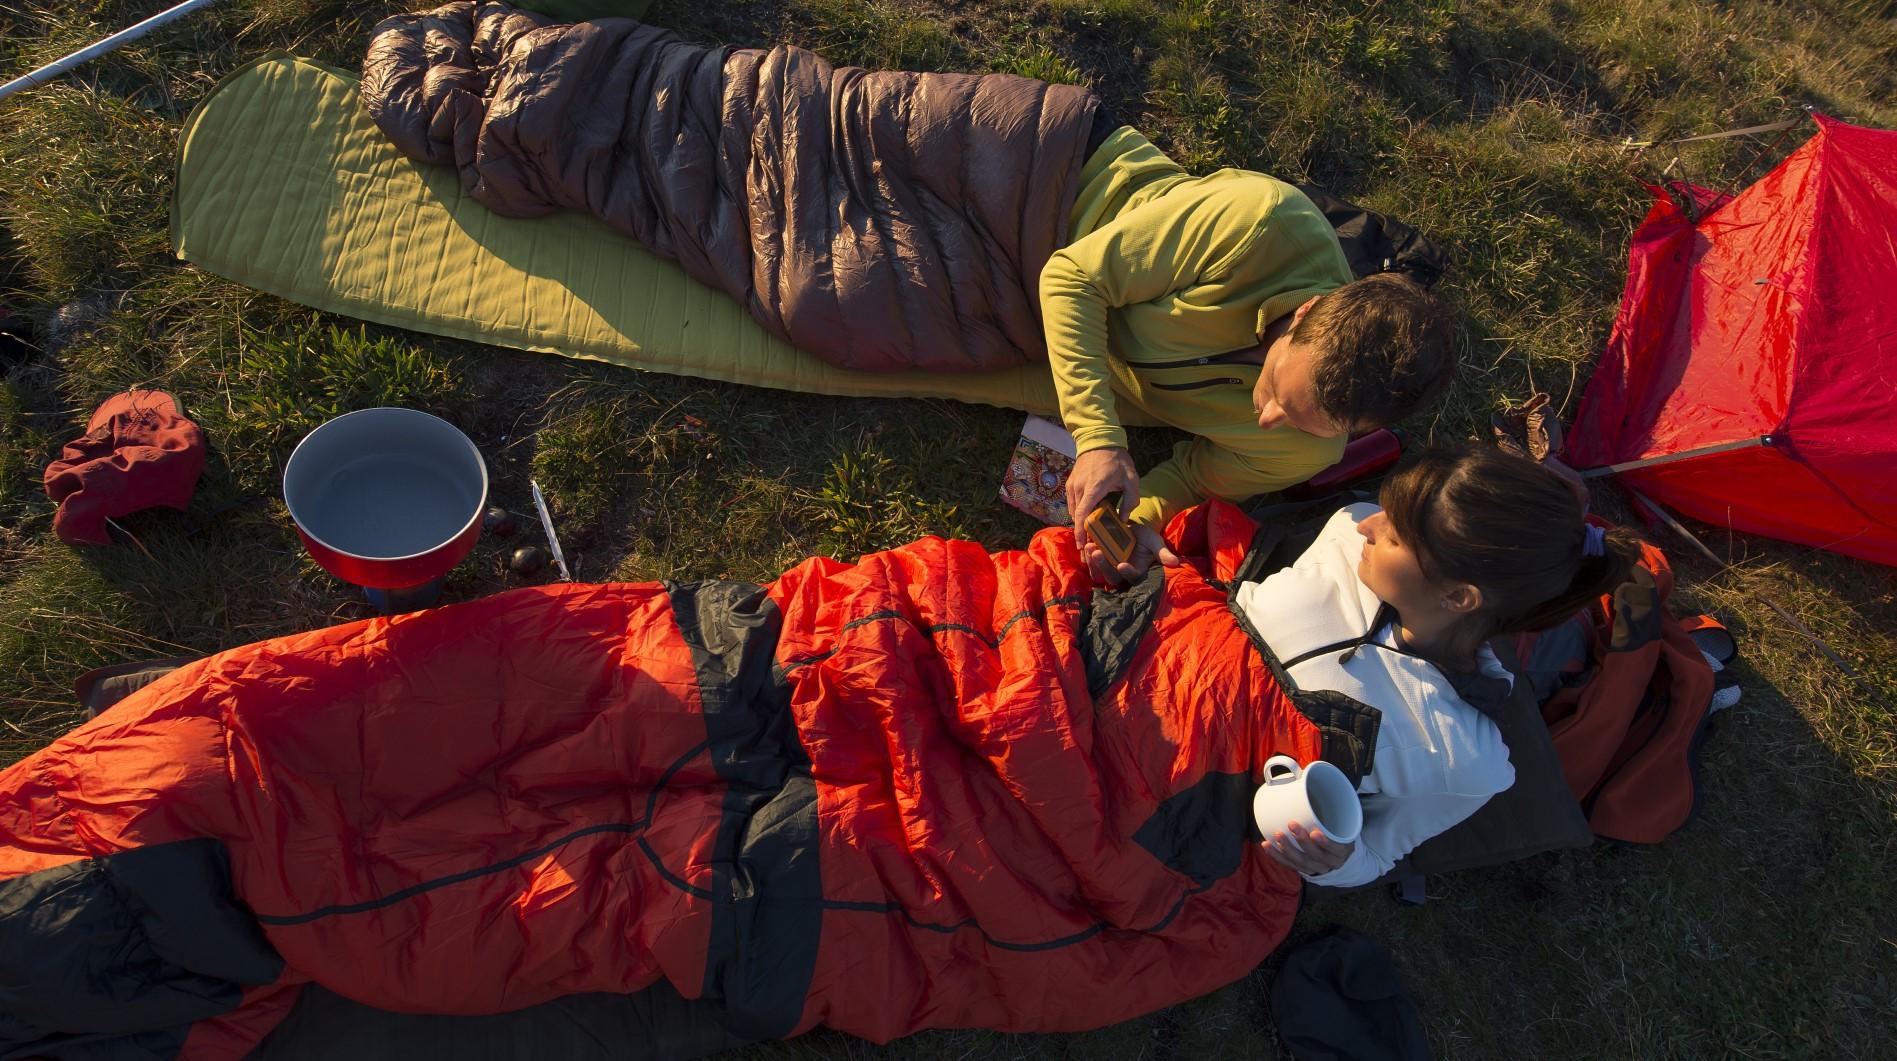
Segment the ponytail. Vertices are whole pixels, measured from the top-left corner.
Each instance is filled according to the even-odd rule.
[[[1601,555],[1583,555],[1568,589],[1494,629],[1491,634],[1530,632],[1548,629],[1565,621],[1603,596],[1611,593],[1628,580],[1641,555],[1640,539],[1625,530],[1616,527],[1607,529]]]

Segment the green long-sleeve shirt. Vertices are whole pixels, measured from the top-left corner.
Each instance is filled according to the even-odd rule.
[[[1087,162],[1070,220],[1073,242],[1053,255],[1039,277],[1049,356],[1062,416],[1080,451],[1127,444],[1116,403],[1128,401],[1160,420],[1199,436],[1175,447],[1172,457],[1143,474],[1134,521],[1162,527],[1172,514],[1207,497],[1235,500],[1303,481],[1340,459],[1345,439],[1320,439],[1287,426],[1261,431],[1250,399],[1260,366],[1221,356],[1251,349],[1270,322],[1353,278],[1330,224],[1307,198],[1290,185],[1262,174],[1232,168],[1193,178],[1129,126],[1113,133]]]

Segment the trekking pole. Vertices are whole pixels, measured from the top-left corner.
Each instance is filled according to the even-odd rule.
[[[216,2],[216,0],[187,0],[175,6],[151,16],[136,24],[95,43],[0,86],[0,99],[51,80],[94,58],[105,54],[185,15]]]

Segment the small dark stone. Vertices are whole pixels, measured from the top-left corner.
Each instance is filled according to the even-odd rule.
[[[527,546],[516,550],[511,557],[509,564],[510,569],[516,573],[524,575],[534,574],[545,567],[549,558],[547,551],[537,546]]]
[[[485,531],[499,537],[511,537],[519,530],[519,522],[513,513],[499,507],[491,507],[486,511],[483,521]]]

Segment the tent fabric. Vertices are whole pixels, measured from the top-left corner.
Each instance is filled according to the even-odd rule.
[[[1858,127],[1816,115],[1816,134],[1772,172],[1733,198],[1689,187],[1690,212],[1660,194],[1632,239],[1627,282],[1609,342],[1583,399],[1569,445],[1570,464],[1593,467],[1769,438],[1769,443],[1619,473],[1623,481],[1665,506],[1716,525],[1824,548],[1886,564],[1897,564],[1897,373],[1897,175],[1897,133]]]
[[[1333,694],[1292,692],[1232,608],[1227,583],[1280,533],[1214,502],[1180,515],[1168,530],[1188,561],[1117,593],[1094,589],[1068,531],[1051,527],[1025,550],[990,554],[971,543],[927,539],[850,564],[813,558],[766,586],[726,582],[548,586],[261,642],[181,666],[0,776],[0,985],[34,984],[26,1005],[0,995],[0,1056],[56,1052],[102,1030],[90,1016],[112,997],[117,1047],[183,1029],[183,1057],[236,1058],[261,1040],[312,982],[379,1010],[477,1015],[520,1009],[572,994],[634,994],[665,979],[682,997],[713,1001],[728,1032],[746,1039],[788,1036],[822,1024],[881,1042],[928,1026],[1067,1031],[1109,1024],[1206,993],[1249,973],[1290,929],[1301,882],[1256,844],[1248,799],[1270,754],[1334,761],[1354,778],[1368,768],[1378,714]],[[126,889],[120,867],[164,858],[191,867],[192,887]],[[144,925],[137,948],[114,946],[130,916]]]

